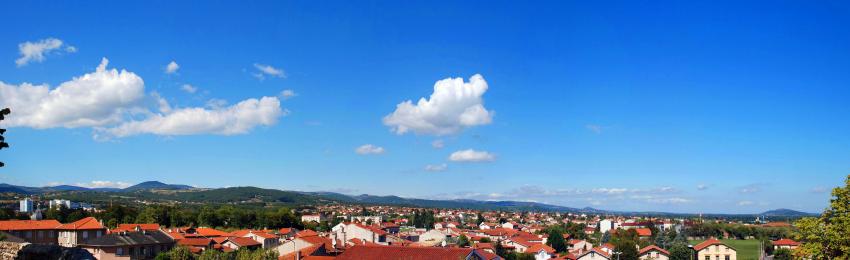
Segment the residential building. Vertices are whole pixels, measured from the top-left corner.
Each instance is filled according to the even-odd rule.
[[[733,248],[714,238],[710,239],[698,244],[693,247],[696,260],[736,260],[737,254],[737,250]]]
[[[63,224],[55,220],[7,220],[5,221],[0,221],[0,231],[4,231],[17,237],[21,238],[30,243],[37,244],[57,244],[57,239],[58,233],[56,228]]]
[[[668,260],[670,256],[668,251],[654,245],[650,245],[639,250],[639,258],[642,260]]]
[[[35,209],[33,207],[33,201],[29,198],[24,198],[24,199],[20,201],[20,205],[19,210],[21,213],[29,213],[34,212]]]
[[[800,243],[796,241],[790,239],[784,238],[785,239],[775,240],[777,241],[772,241],[772,244],[775,250],[782,249],[786,249],[793,250],[799,247]]]
[[[611,260],[611,258],[610,254],[598,248],[593,248],[580,254],[576,257],[576,260]]]
[[[71,223],[63,224],[57,227],[58,233],[58,245],[66,247],[74,247],[79,244],[83,243],[90,239],[97,238],[105,235],[107,229],[98,220],[93,217],[87,217]]]
[[[502,260],[503,258],[491,253],[481,250],[469,248],[453,248],[431,247],[409,247],[389,246],[367,245],[362,245],[349,248],[341,254],[336,257],[336,260],[371,260],[375,259],[390,260],[486,260]]]
[[[154,259],[157,254],[167,251],[174,247],[175,243],[174,239],[164,232],[158,230],[154,231],[124,232],[110,234],[91,239],[78,246],[85,249],[100,260],[125,259]]]
[[[604,220],[600,220],[598,225],[599,227],[599,232],[602,233],[609,232],[613,227],[613,223],[611,220],[607,219],[602,219]]]
[[[365,225],[358,223],[351,222],[347,223],[340,223],[332,228],[332,239],[339,240],[345,242],[356,238],[366,242],[387,245],[388,243],[387,238],[388,232],[385,231],[377,227]]]

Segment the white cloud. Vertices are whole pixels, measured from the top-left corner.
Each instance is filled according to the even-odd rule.
[[[752,193],[756,193],[761,191],[763,185],[761,184],[748,184],[750,185],[743,186],[739,188],[739,192],[745,194]]]
[[[192,94],[198,91],[197,87],[195,87],[189,84],[184,84],[181,86],[181,90],[188,93]]]
[[[95,71],[62,83],[54,89],[50,89],[48,85],[33,85],[27,82],[17,86],[0,82],[0,103],[13,109],[14,116],[8,118],[4,123],[11,127],[23,126],[40,129],[57,127],[74,128],[78,127],[101,126],[121,122],[126,113],[136,108],[144,97],[144,83],[142,78],[131,72],[123,70],[107,69],[108,60],[104,57]]]
[[[696,188],[701,191],[705,190],[709,188],[709,186],[705,184],[698,184]]]
[[[431,146],[436,149],[440,149],[444,148],[445,145],[443,140],[439,139],[432,141]]]
[[[432,165],[430,164],[425,166],[425,170],[427,171],[434,172],[441,172],[447,170],[447,164],[443,163],[443,164]]]
[[[36,42],[28,42],[20,43],[18,47],[21,56],[15,62],[18,67],[22,67],[32,62],[43,62],[47,54],[55,52],[61,52],[63,44],[62,40],[51,38],[47,38]],[[77,49],[72,46],[66,45],[64,51],[68,53],[76,52]]]
[[[281,69],[276,68],[272,66],[268,65],[260,64],[256,63],[252,65],[259,71],[253,74],[256,78],[257,78],[261,80],[265,80],[266,75],[274,77],[285,78],[286,78],[286,76],[285,72]]]
[[[611,194],[622,194],[628,192],[629,190],[625,188],[597,188],[591,190],[592,193]]]
[[[495,155],[491,153],[484,151],[478,151],[471,149],[456,151],[449,156],[449,160],[455,162],[490,162],[495,160]]]
[[[283,100],[287,100],[291,98],[296,97],[298,94],[294,91],[290,89],[285,89],[287,90],[283,90],[280,94],[280,96]]]
[[[754,202],[750,201],[746,201],[746,200],[744,201],[740,201],[736,204],[739,206],[749,206],[754,204]]]
[[[173,74],[177,72],[177,71],[180,67],[175,61],[171,61],[170,63],[166,65],[164,70],[166,74]]]
[[[377,146],[370,144],[365,144],[356,148],[355,151],[356,153],[361,155],[378,154],[382,154],[386,151],[383,147]]]
[[[383,118],[383,123],[391,128],[392,132],[401,135],[411,131],[416,134],[443,135],[455,134],[466,128],[481,125],[491,124],[494,112],[487,110],[484,106],[482,97],[488,88],[488,84],[481,75],[477,74],[471,77],[467,83],[461,78],[448,78],[436,82],[431,95],[429,99],[421,98],[415,105],[410,99],[398,104],[395,111]]]
[[[90,188],[126,188],[132,186],[132,184],[126,182],[116,181],[92,181],[88,183],[76,183],[75,186]]]
[[[213,109],[220,109],[226,106],[227,106],[228,102],[227,101],[223,99],[219,99],[213,98],[214,99],[209,99],[206,103],[206,107]]]
[[[263,97],[259,99],[248,99],[228,107],[207,109],[198,107],[174,109],[169,113],[155,114],[143,120],[125,122],[117,126],[109,128],[97,128],[96,139],[108,139],[114,137],[124,137],[141,134],[168,135],[166,136],[179,135],[208,134],[227,135],[244,134],[258,126],[270,126],[277,122],[278,117],[288,115],[288,110],[281,110],[279,98],[273,97]]]
[[[171,107],[167,100],[159,95],[157,92],[154,92],[150,95],[156,100],[158,108],[159,111],[163,113],[168,113],[171,111]]]
[[[813,187],[810,191],[812,193],[825,193],[829,192],[829,189],[821,186],[815,186],[817,187]]]

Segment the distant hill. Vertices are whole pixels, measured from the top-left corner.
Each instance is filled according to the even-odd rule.
[[[122,189],[125,191],[130,191],[149,190],[153,189],[162,190],[182,190],[193,189],[194,187],[186,185],[176,184],[167,184],[157,181],[147,181]]]
[[[761,213],[760,215],[764,216],[773,217],[800,217],[811,216],[820,215],[818,214],[812,213],[808,213],[794,210],[781,208],[782,209],[778,209],[766,211]]]

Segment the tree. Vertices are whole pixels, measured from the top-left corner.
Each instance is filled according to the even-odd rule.
[[[685,243],[677,242],[672,245],[669,250],[670,256],[670,260],[690,260],[691,256],[691,250]]]
[[[481,226],[479,225],[484,222],[484,216],[479,212],[480,213],[477,213],[476,224],[477,226]]]
[[[460,247],[468,247],[470,246],[470,242],[468,238],[463,234],[461,234],[458,239],[457,245]]]
[[[548,245],[560,253],[568,251],[567,250],[566,242],[565,240],[561,233],[557,230],[555,229],[551,229],[548,234],[548,238],[546,244]]]
[[[611,238],[611,235],[609,231],[607,231],[602,235],[601,239],[600,244],[604,244],[609,242]]]
[[[848,175],[845,183],[845,187],[837,187],[832,190],[830,202],[830,206],[824,211],[820,217],[814,218],[811,217],[798,220],[795,224],[798,230],[794,234],[794,238],[802,243],[797,250],[797,254],[816,259],[846,259],[850,258],[850,217],[850,175]]]
[[[194,260],[194,256],[189,249],[189,248],[183,246],[179,246],[170,250],[166,259],[173,260]]]
[[[636,242],[633,240],[625,239],[621,239],[617,241],[616,240],[615,244],[615,251],[621,252],[620,259],[638,259],[638,252]]]
[[[775,250],[773,255],[773,259],[776,260],[792,260],[793,258],[792,253],[789,249],[781,248],[782,249]]]
[[[502,257],[507,257],[508,253],[509,254],[506,248],[502,245],[502,241],[500,240],[497,241],[493,243],[494,250],[496,254]]]

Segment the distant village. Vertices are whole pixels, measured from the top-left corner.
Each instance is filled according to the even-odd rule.
[[[11,259],[25,255],[38,259],[45,250],[28,249],[37,247],[54,247],[53,251],[79,255],[85,259],[177,259],[175,252],[182,251],[197,259],[225,259],[204,257],[245,251],[262,252],[259,257],[297,260],[306,259],[537,259],[609,260],[616,259],[682,259],[717,260],[762,259],[770,252],[795,249],[800,244],[788,238],[788,231],[793,228],[787,221],[771,221],[758,217],[750,221],[692,218],[672,218],[548,212],[481,211],[458,209],[434,209],[394,206],[328,205],[304,209],[289,209],[300,220],[287,227],[244,229],[199,225],[165,226],[158,223],[106,223],[92,215],[64,223],[47,217],[46,211],[60,209],[93,212],[103,211],[90,204],[60,199],[37,201],[24,197],[18,204],[17,219],[0,220],[0,259]],[[731,241],[754,241],[755,250],[745,249]]]

